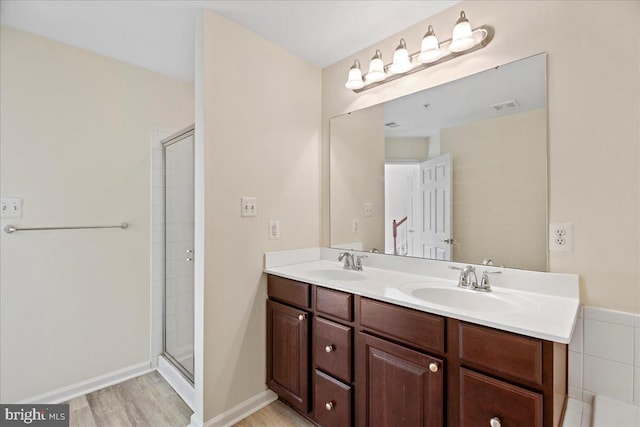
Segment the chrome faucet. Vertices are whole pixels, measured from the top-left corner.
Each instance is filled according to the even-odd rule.
[[[339,255],[338,261],[343,261],[344,259],[344,264],[343,268],[345,269],[359,271],[363,271],[362,259],[368,257],[365,255],[359,256],[355,256],[351,253],[347,252],[344,252]]]
[[[344,264],[343,268],[345,269],[354,270],[355,268],[355,264],[353,254],[348,252],[344,252],[339,255],[338,261],[343,261],[344,259]]]
[[[461,271],[458,284],[458,287],[479,291],[484,292],[491,292],[491,288],[489,282],[489,275],[501,274],[501,271],[483,271],[480,284],[478,284],[475,267],[468,265],[463,268],[453,266],[449,266],[450,269],[460,270]]]
[[[475,289],[477,286],[477,279],[475,267],[471,266],[472,265],[468,265],[463,268],[452,266],[448,268],[459,270],[461,271],[459,278],[458,287],[470,289]]]

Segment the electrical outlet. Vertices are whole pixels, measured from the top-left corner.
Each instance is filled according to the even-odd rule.
[[[364,213],[365,217],[369,217],[373,216],[373,204],[370,202],[368,202],[364,204]]]
[[[0,202],[0,217],[5,218],[22,218],[22,198],[2,198]]]
[[[280,231],[279,220],[273,220],[269,221],[269,239],[272,240],[276,240],[280,239]]]
[[[353,233],[358,233],[360,228],[359,224],[359,220],[357,219],[353,219],[352,226]]]
[[[573,223],[549,223],[549,251],[567,251],[569,252],[573,250]]]
[[[257,198],[253,197],[241,197],[241,217],[257,217]]]

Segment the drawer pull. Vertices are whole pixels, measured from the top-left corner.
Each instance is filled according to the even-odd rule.
[[[326,353],[330,353],[335,349],[333,345],[328,345],[325,347],[325,351]]]
[[[490,427],[501,427],[501,421],[498,417],[494,417],[490,419]]]
[[[307,314],[300,314],[298,317],[299,320],[301,321],[305,320],[307,316],[305,315]]]
[[[437,364],[432,362],[432,363],[429,364],[429,370],[434,373],[438,372],[439,369]],[[492,423],[492,427],[494,427],[493,425]]]
[[[331,411],[334,407],[335,406],[333,402],[334,401],[329,401],[331,402],[327,402],[325,405],[326,410]]]

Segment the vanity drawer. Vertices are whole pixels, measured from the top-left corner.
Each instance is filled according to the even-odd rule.
[[[315,373],[315,405],[314,410],[315,418],[319,425],[327,427],[334,426],[348,426],[352,425],[352,388],[321,372],[316,370]]]
[[[460,427],[488,426],[492,418],[498,418],[501,426],[506,427],[543,427],[543,395],[483,375],[466,369],[461,368],[460,373]]]
[[[268,297],[274,299],[300,307],[307,308],[311,308],[310,288],[309,284],[299,282],[278,276],[268,275]]]
[[[468,362],[514,378],[523,380],[540,385],[542,384],[542,341],[540,340],[476,325],[460,322],[459,327],[459,357],[462,363]]]
[[[401,342],[406,343],[425,350],[431,350],[444,353],[445,349],[445,318],[443,317],[364,298],[360,298],[360,322],[363,328],[371,331],[380,333]]]
[[[353,335],[352,328],[338,324],[322,318],[316,317],[314,320],[314,354],[317,367],[347,382],[351,382],[352,378],[352,373]]]
[[[325,288],[316,286],[316,311],[328,315],[350,322],[353,320],[353,295],[346,293]]]

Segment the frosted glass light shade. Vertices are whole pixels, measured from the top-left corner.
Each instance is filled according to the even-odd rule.
[[[464,11],[463,10],[453,30],[452,39],[449,48],[450,51],[455,52],[462,52],[471,48],[477,43],[473,36],[470,23],[466,18]]]
[[[365,77],[367,83],[379,82],[385,79],[386,75],[384,68],[384,65],[380,51],[376,49],[376,53],[372,59],[369,66],[369,70]]]
[[[364,82],[362,78],[362,73],[360,67],[360,63],[356,60],[351,68],[350,68],[347,81],[344,86],[349,89],[359,89],[364,86]]]
[[[404,73],[411,70],[412,66],[406,46],[406,42],[402,38],[399,45],[395,50],[393,58],[393,62],[389,68],[389,72],[393,74],[399,74]]]
[[[442,55],[437,38],[431,26],[429,26],[428,31],[425,35],[422,41],[421,46],[421,51],[418,57],[418,61],[422,63],[429,63],[434,61],[438,59]]]

